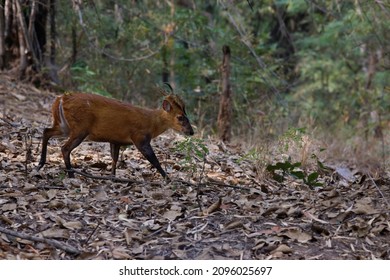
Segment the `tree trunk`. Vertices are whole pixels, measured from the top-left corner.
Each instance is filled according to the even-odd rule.
[[[53,27],[55,12],[54,13],[55,0],[2,0],[0,6],[0,69],[10,69],[16,65],[15,73],[18,73],[19,78],[31,80],[38,78],[39,80],[43,77],[47,78],[47,76],[36,75],[41,69],[45,69],[46,57],[46,30],[49,8],[52,11],[51,16],[51,34],[54,41],[55,27]],[[54,62],[53,58],[56,52],[51,52],[50,61]]]
[[[4,33],[5,35],[5,19],[4,10],[4,6],[0,4],[0,70],[3,70],[5,66],[5,38]]]
[[[11,32],[11,30],[13,19],[13,5],[12,0],[5,0],[4,9],[5,28],[4,33],[5,41],[9,41],[10,40],[6,40],[10,38],[12,30]]]
[[[19,0],[15,0],[14,5],[15,3],[14,10],[17,14],[17,30],[19,45],[19,53],[20,57],[19,66],[19,79],[24,79],[26,72],[26,71],[28,64],[27,53],[29,53],[30,49],[29,49],[26,41],[27,37],[27,32],[23,14],[21,6]]]
[[[33,1],[32,3],[30,16],[29,31],[31,28],[32,32],[29,35],[29,39],[31,46],[31,50],[33,53],[33,58],[35,59],[34,68],[38,70],[44,65],[45,61],[46,46],[47,44],[46,28],[49,6],[49,0],[40,0],[38,1]]]
[[[219,139],[225,142],[229,142],[231,139],[231,130],[232,108],[232,96],[230,82],[230,55],[231,55],[229,46],[224,45],[222,49],[223,53],[222,72],[222,91],[220,99],[218,119],[217,123],[218,125],[218,129]]]
[[[50,16],[50,57],[49,62],[50,60],[51,65],[55,65],[56,45],[55,43],[57,34],[56,27],[56,23],[55,19],[56,15],[56,7],[55,5],[56,1],[54,0],[50,0],[50,8],[49,12]]]
[[[169,83],[169,71],[168,56],[168,48],[166,45],[162,47],[162,49],[161,53],[163,65],[162,70],[162,83]]]
[[[175,13],[175,1],[168,1],[168,3],[170,6],[171,10],[170,10],[172,22],[170,23],[171,27],[171,32],[170,39],[172,42],[170,43],[171,49],[170,54],[170,79],[171,83],[173,86],[174,89],[175,87],[175,74],[174,70],[175,60],[175,50],[174,52],[175,39],[173,36],[173,35],[175,31],[175,22],[173,21]]]
[[[75,64],[77,60],[78,51],[77,44],[77,35],[76,24],[73,24],[72,27],[72,50],[71,61],[71,65]]]
[[[59,84],[60,80],[58,76],[56,64],[55,60],[56,52],[56,41],[57,33],[55,17],[56,17],[56,0],[49,0],[49,8],[48,13],[49,17],[50,37],[50,49],[49,56],[46,60],[46,65],[49,72],[49,76],[50,80],[54,82],[55,84]]]
[[[367,75],[366,84],[365,86],[366,90],[370,90],[372,88],[372,84],[374,77],[376,73],[376,67],[378,63],[377,52],[374,50],[369,49],[371,48],[367,48],[368,57],[367,61],[367,65],[366,70],[364,69]]]
[[[171,17],[172,21],[163,27],[163,31],[166,37],[166,44],[163,46],[162,51],[163,68],[162,71],[162,83],[170,83],[175,89],[175,83],[174,62],[175,64],[174,55],[174,47],[175,41],[174,34],[176,26],[173,19],[175,12],[175,6],[174,1],[168,1],[170,8]]]

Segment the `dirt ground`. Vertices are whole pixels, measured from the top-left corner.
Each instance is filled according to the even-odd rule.
[[[51,125],[50,108],[56,94],[20,83],[1,74],[0,84],[0,259],[390,259],[390,231],[389,216],[390,184],[388,174],[371,175],[347,166],[339,167],[333,166],[320,173],[318,180],[322,185],[314,187],[289,176],[281,183],[268,176],[259,177],[253,160],[246,158],[243,150],[237,147],[229,147],[211,139],[204,139],[208,152],[205,160],[190,160],[175,148],[175,142],[182,141],[185,137],[169,132],[154,140],[152,146],[172,181],[166,183],[133,146],[122,151],[117,176],[127,180],[122,182],[107,181],[111,162],[108,144],[84,142],[72,154],[72,162],[77,169],[102,178],[98,179],[77,175],[75,179],[70,179],[65,175],[59,140],[52,140],[49,145],[47,163],[39,172],[35,171],[39,158],[42,130]]]

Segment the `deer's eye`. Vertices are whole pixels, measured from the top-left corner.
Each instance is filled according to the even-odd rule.
[[[185,121],[185,116],[181,115],[180,115],[178,116],[177,117],[178,121],[181,122]]]

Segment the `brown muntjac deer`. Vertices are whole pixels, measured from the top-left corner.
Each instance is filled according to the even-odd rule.
[[[193,135],[194,131],[186,115],[184,103],[180,97],[174,94],[165,95],[161,109],[153,109],[141,108],[112,99],[93,94],[79,93],[67,93],[56,98],[52,106],[53,127],[44,129],[43,133],[41,157],[36,170],[42,169],[46,161],[47,145],[50,138],[64,136],[69,138],[61,149],[66,168],[70,178],[74,177],[74,171],[71,166],[70,155],[73,150],[86,139],[97,142],[109,142],[112,160],[111,174],[114,176],[121,146],[133,144],[142,154],[159,172],[163,177],[167,177],[158,160],[150,144],[151,140],[170,128],[188,135]]]

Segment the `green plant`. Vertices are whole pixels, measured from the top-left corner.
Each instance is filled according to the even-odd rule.
[[[77,89],[81,91],[86,92],[94,93],[105,96],[109,97],[113,96],[105,90],[103,84],[97,78],[97,73],[90,69],[90,68],[84,61],[80,61],[76,63],[71,67],[72,79],[77,82]]]
[[[189,170],[194,173],[197,169],[197,163],[205,161],[205,157],[208,155],[209,151],[203,139],[190,137],[187,137],[183,140],[175,143],[175,151],[180,153],[184,156],[180,163],[184,168]]]
[[[281,145],[281,148],[283,152],[287,152],[289,149],[292,142],[300,148],[302,148],[303,141],[303,137],[306,133],[306,128],[302,127],[303,128],[296,128],[294,127],[290,128],[278,138]]]
[[[266,169],[270,172],[275,180],[279,182],[283,182],[287,176],[291,176],[297,179],[301,179],[305,184],[311,187],[322,186],[322,183],[318,181],[319,176],[319,172],[313,172],[308,174],[304,171],[299,168],[303,165],[299,162],[291,163],[290,159],[286,160],[286,161],[268,165]]]
[[[268,161],[267,159],[269,152],[269,148],[266,144],[261,146],[257,146],[251,149],[237,159],[235,160],[238,165],[239,163],[239,165],[244,162],[249,162],[251,166],[253,171],[259,176],[263,175],[263,172],[266,166]]]
[[[257,147],[251,149],[250,150],[238,159],[237,158],[237,163],[240,163],[246,160],[253,161],[257,161],[261,160],[261,156],[260,152],[259,152]]]

